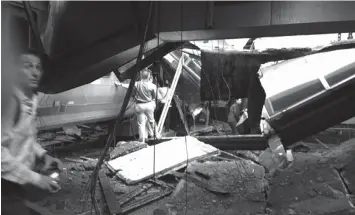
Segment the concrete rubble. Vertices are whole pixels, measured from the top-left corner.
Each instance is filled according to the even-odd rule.
[[[233,215],[237,214],[262,215],[301,215],[305,214],[324,215],[341,215],[354,214],[355,171],[353,167],[355,163],[355,138],[338,145],[334,144],[325,147],[318,143],[302,142],[291,147],[294,162],[286,162],[287,165],[279,165],[271,172],[265,162],[265,157],[272,161],[275,150],[269,149],[265,151],[232,151],[213,154],[193,161],[189,161],[187,165],[172,169],[156,179],[152,176],[135,184],[128,184],[121,180],[103,164],[103,169],[109,178],[109,185],[116,196],[112,201],[117,203],[128,214],[140,215],[145,214],[162,214],[169,215],[190,214]],[[85,154],[78,159],[67,159],[66,168],[61,177],[63,182],[62,190],[58,193],[48,197],[46,201],[39,201],[40,204],[59,214],[63,214],[63,211],[73,214],[90,214],[90,195],[86,187],[93,169],[95,168],[97,160],[92,155],[89,159]],[[144,149],[150,146],[134,141],[119,142],[111,151],[106,161],[125,156]],[[97,198],[100,207],[104,208],[102,193],[98,190]],[[86,199],[82,197],[86,188],[87,195]],[[88,206],[82,206],[84,200]],[[57,201],[64,198],[66,201]]]
[[[126,141],[120,141],[122,142],[118,142],[116,146],[110,153],[110,160],[120,157],[133,152],[147,147],[148,145],[145,143],[140,142],[136,141],[124,142]]]

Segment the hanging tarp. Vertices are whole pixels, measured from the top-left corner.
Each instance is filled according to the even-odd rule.
[[[244,98],[248,96],[248,91],[250,83],[250,78],[252,74],[256,74],[260,67],[260,62],[250,55],[237,54],[234,52],[221,52],[201,51],[201,61],[202,65],[201,78],[201,85],[200,92],[202,101],[224,100],[228,100],[231,98]]]

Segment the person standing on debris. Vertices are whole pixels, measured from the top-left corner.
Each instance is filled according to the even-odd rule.
[[[235,100],[235,102],[230,105],[230,107],[228,117],[228,123],[230,126],[234,135],[240,134],[244,134],[245,130],[243,125],[243,121],[244,123],[245,119],[243,119],[242,115],[245,111],[247,108],[247,98],[242,98],[244,99],[239,99]]]
[[[228,123],[230,126],[232,130],[232,134],[236,135],[238,134],[236,125],[239,120],[240,114],[242,110],[242,106],[241,99],[238,99],[230,105],[228,117]]]
[[[42,73],[41,61],[38,54],[33,50],[28,50],[17,57],[14,72],[18,73],[16,86],[12,95],[9,101],[7,112],[8,116],[6,120],[2,119],[1,142],[1,176],[2,190],[1,194],[2,210],[1,214],[7,215],[14,214],[19,214],[23,215],[30,214],[29,209],[24,205],[25,193],[25,188],[29,186],[39,188],[46,191],[55,192],[60,188],[58,180],[45,175],[48,171],[54,168],[60,171],[62,168],[62,164],[59,159],[51,157],[39,144],[36,137],[36,121],[35,121],[37,102],[36,100],[37,96],[36,92]],[[41,174],[34,171],[37,166],[43,166],[40,170]]]
[[[135,100],[136,98],[136,107],[135,107],[137,119],[139,136],[139,141],[144,142],[148,132],[148,138],[154,137],[154,128],[155,124],[154,113],[156,106],[155,100],[157,92],[157,87],[152,81],[152,75],[150,69],[145,69],[141,71],[141,80],[135,83],[136,95]],[[116,84],[127,88],[128,84],[125,85],[121,83]],[[145,132],[147,127],[147,133]]]

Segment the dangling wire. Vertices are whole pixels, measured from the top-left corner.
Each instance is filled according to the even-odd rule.
[[[121,122],[123,115],[127,109],[127,106],[130,98],[129,97],[133,89],[134,85],[133,85],[137,76],[137,70],[130,84],[128,89],[123,103],[119,114],[113,127],[113,129],[110,133],[106,142],[104,150],[90,178],[90,181],[88,185],[88,188],[90,188],[91,196],[91,201],[95,209],[95,213],[97,214],[101,213],[98,210],[95,195],[96,187],[98,179],[98,175],[102,164],[110,146],[112,142],[115,138],[115,131],[118,123]],[[142,41],[138,55],[137,60],[137,65],[141,64],[140,63],[141,58],[144,51],[144,47],[146,47],[146,38],[148,30],[152,12],[153,4],[151,1],[150,5],[147,23],[146,24]]]
[[[188,157],[188,151],[187,138],[185,134],[185,139],[186,157],[186,163],[185,180],[185,215],[187,214],[188,204],[188,187],[187,174],[187,170],[189,162]],[[181,2],[181,42],[183,42],[183,7],[183,2]],[[181,57],[183,58],[183,62],[184,64],[183,47],[180,47]],[[184,107],[184,116],[186,120],[186,111]],[[184,71],[182,67],[182,69],[182,74]]]
[[[227,103],[228,111],[228,115],[230,111],[230,109],[229,105],[228,105],[231,99],[231,92],[227,82],[225,79],[224,74],[223,76],[224,70],[224,64],[223,64],[221,55],[220,51],[220,47],[219,40],[218,41],[218,59],[219,57],[218,66],[218,73],[220,73],[227,87],[229,92],[229,97],[227,98],[229,98]],[[227,137],[228,137],[228,134],[225,130],[224,132]],[[215,129],[216,127],[217,132],[219,133],[217,129],[218,129],[213,122]],[[224,49],[224,40],[222,46],[223,47],[222,52]],[[219,89],[219,86],[218,87]]]
[[[156,150],[155,146],[157,142],[156,129],[156,123],[154,119],[154,136],[153,155],[153,177],[155,181],[156,180],[155,171],[156,164],[155,166],[156,160]],[[157,8],[156,6],[157,12],[157,20],[158,18],[157,25],[158,32],[157,37],[157,47],[159,47],[160,39],[160,4],[161,3],[157,2]],[[156,87],[155,104],[155,111],[157,114],[158,102],[158,81],[157,74],[154,75]],[[160,63],[159,63],[154,66],[159,66],[159,69],[160,71]],[[158,68],[153,67],[153,70],[156,69],[158,69]],[[152,72],[154,73],[153,71]]]

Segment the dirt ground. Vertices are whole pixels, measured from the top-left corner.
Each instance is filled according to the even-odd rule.
[[[187,171],[192,174],[201,173],[209,176],[208,184],[230,191],[227,195],[213,193],[187,180],[177,180],[172,176],[167,176],[161,179],[175,187],[172,194],[129,213],[133,215],[159,214],[157,209],[171,212],[162,214],[221,215],[260,215],[264,214],[273,215],[300,215],[304,214],[323,215],[346,215],[355,214],[354,208],[351,202],[354,198],[355,188],[355,138],[339,144],[324,144],[307,142],[293,147],[294,162],[287,168],[270,177],[265,169],[260,165],[252,161],[243,159],[194,162],[188,166]],[[56,214],[90,214],[91,204],[88,185],[93,166],[89,164],[84,165],[67,161],[63,157],[66,167],[65,171],[61,175],[61,182],[62,188],[58,193],[47,196],[41,200],[37,201],[38,204],[44,206]],[[133,186],[128,186],[115,178],[111,178],[110,183],[118,202],[124,193],[129,193],[138,187],[150,184],[147,182]],[[97,200],[103,214],[108,214],[99,189],[97,189]],[[89,151],[76,153],[75,156],[86,155],[91,153],[93,158],[98,155],[99,150],[95,149],[94,154]],[[145,194],[161,192],[157,187],[144,193]],[[252,153],[257,159],[258,153]]]

